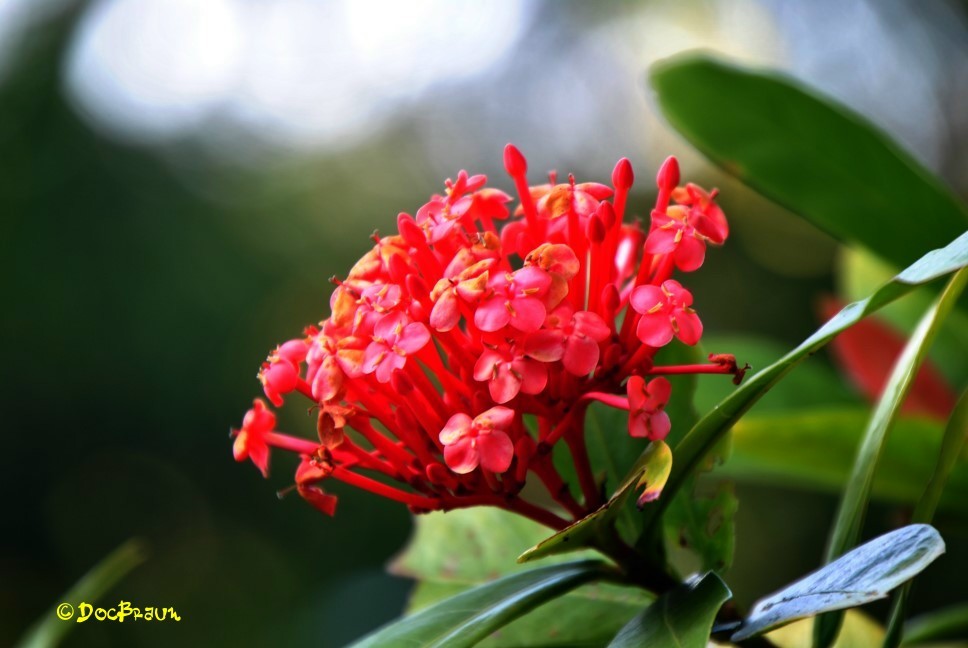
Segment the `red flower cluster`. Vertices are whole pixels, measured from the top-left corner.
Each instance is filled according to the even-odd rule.
[[[596,400],[628,411],[631,436],[664,439],[672,425],[664,409],[672,390],[667,379],[646,376],[679,373],[741,374],[732,356],[711,356],[711,365],[653,366],[655,353],[674,338],[693,346],[703,332],[690,292],[671,277],[674,270],[691,271],[702,265],[707,244],[723,244],[729,230],[712,194],[690,184],[680,188],[676,158],[668,158],[657,175],[658,197],[649,228],[622,221],[633,175],[629,160],[620,160],[612,174],[612,186],[569,181],[528,187],[525,158],[510,144],[505,151],[505,164],[521,201],[512,215],[508,193],[485,187],[486,177],[462,171],[413,215],[399,214],[397,234],[379,238],[332,292],[330,317],[274,350],[258,373],[267,398],[277,407],[295,391],[318,407],[318,439],[304,439],[275,432],[276,417],[257,399],[236,434],[235,457],[251,460],[267,475],[270,448],[296,452],[303,458],[295,477],[297,492],[319,509],[332,515],[336,500],[317,484],[330,477],[407,504],[414,512],[485,504],[505,507],[559,529],[569,521],[518,496],[529,473],[537,477],[568,514],[576,519],[599,505],[601,495],[585,450],[583,419],[588,404]],[[581,482],[583,502],[574,498],[551,462],[550,449],[559,439],[567,444]]]

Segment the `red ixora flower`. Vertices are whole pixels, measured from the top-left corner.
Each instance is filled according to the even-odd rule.
[[[265,395],[278,408],[291,395],[304,397],[317,414],[317,435],[312,438],[279,432],[274,414],[257,398],[234,437],[236,460],[250,459],[267,477],[271,451],[289,451],[302,457],[292,487],[309,503],[328,515],[335,511],[336,499],[319,485],[332,478],[410,506],[416,512],[487,504],[512,510],[558,529],[602,505],[602,490],[584,447],[584,410],[594,400],[629,412],[629,435],[655,440],[666,437],[672,424],[664,408],[671,395],[670,382],[656,375],[694,373],[742,374],[731,355],[712,355],[710,364],[657,366],[653,358],[675,338],[689,345],[698,343],[703,328],[692,306],[692,295],[672,276],[674,271],[691,271],[701,266],[707,244],[722,245],[729,230],[713,193],[679,181],[678,163],[670,157],[657,172],[658,195],[648,228],[623,218],[634,177],[629,160],[620,160],[612,174],[612,185],[556,181],[530,188],[525,157],[509,144],[503,157],[520,202],[510,211],[511,195],[486,186],[486,177],[461,171],[412,215],[399,214],[396,233],[373,237],[374,245],[337,284],[330,300],[331,315],[271,352],[258,373]],[[550,449],[561,439],[567,442],[583,494],[574,496],[551,460]],[[556,505],[540,506],[520,494],[529,477],[543,484]]]
[[[509,408],[497,406],[490,409],[473,418],[463,413],[454,414],[440,432],[439,439],[444,445],[444,456],[447,466],[459,474],[467,474],[479,466],[496,473],[503,473],[509,468],[513,459],[514,447],[506,431],[513,424],[514,412]]]
[[[655,378],[647,383],[641,376],[631,376],[627,383],[627,387],[629,406],[629,427],[631,436],[656,440],[664,439],[668,434],[671,428],[671,422],[668,415],[664,410],[671,394],[671,385],[668,380],[662,377]]]

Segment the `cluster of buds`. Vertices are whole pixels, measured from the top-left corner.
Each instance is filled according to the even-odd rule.
[[[602,487],[595,481],[585,445],[584,420],[587,406],[596,401],[628,411],[628,434],[650,440],[664,439],[672,426],[665,409],[672,387],[663,375],[691,373],[732,374],[737,382],[743,375],[731,355],[712,355],[708,364],[658,366],[652,359],[675,338],[688,346],[699,342],[703,329],[690,292],[672,277],[674,271],[689,272],[702,266],[707,244],[722,245],[729,230],[714,195],[692,184],[680,185],[678,162],[670,157],[657,172],[658,197],[648,226],[623,220],[634,173],[628,160],[621,159],[612,173],[612,187],[595,183],[558,182],[553,172],[548,184],[528,187],[526,159],[510,144],[503,159],[520,200],[512,214],[510,194],[485,186],[486,177],[462,171],[413,215],[399,214],[397,234],[372,237],[375,244],[334,288],[330,317],[274,350],[258,373],[266,396],[277,407],[290,397],[307,398],[317,415],[317,438],[309,439],[277,432],[275,415],[258,398],[235,434],[235,459],[250,459],[266,475],[271,448],[300,454],[294,487],[303,498],[328,515],[335,511],[336,498],[318,485],[332,478],[408,505],[415,512],[493,504],[559,529],[602,505]],[[551,448],[560,441],[566,444],[580,483],[581,496],[574,495],[551,461]],[[529,476],[540,481],[557,504],[543,507],[519,494]]]

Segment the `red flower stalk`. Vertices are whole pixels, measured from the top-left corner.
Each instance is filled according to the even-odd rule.
[[[332,515],[337,500],[318,486],[332,478],[408,505],[415,512],[480,505],[503,506],[557,529],[601,506],[601,490],[585,450],[583,417],[590,401],[628,410],[631,436],[664,439],[673,424],[664,410],[672,389],[666,378],[644,378],[656,374],[715,373],[743,376],[732,356],[714,355],[710,364],[654,366],[654,355],[674,338],[694,346],[703,332],[690,292],[672,277],[673,271],[693,271],[702,264],[707,244],[723,244],[729,229],[714,196],[691,184],[680,187],[678,162],[669,157],[657,175],[658,196],[649,228],[622,221],[634,176],[628,159],[619,161],[612,175],[613,188],[601,184],[568,182],[528,187],[526,159],[510,144],[503,157],[521,202],[512,216],[509,194],[485,187],[486,177],[461,172],[412,216],[400,214],[397,234],[374,238],[375,244],[337,285],[330,300],[331,316],[273,351],[258,374],[266,396],[277,408],[295,392],[318,409],[318,438],[310,440],[275,431],[276,417],[257,399],[235,435],[234,454],[239,462],[249,458],[267,476],[270,450],[292,451],[303,458],[294,478],[296,491],[319,510]],[[577,502],[550,460],[550,449],[561,439],[567,443],[584,494]],[[541,481],[557,504],[550,509],[525,500],[519,494],[529,475]]]

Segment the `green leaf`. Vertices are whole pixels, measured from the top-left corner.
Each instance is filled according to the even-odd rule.
[[[816,95],[788,77],[771,72],[757,72],[721,62],[707,56],[691,54],[666,60],[654,66],[650,77],[660,107],[670,124],[716,164],[768,197],[842,241],[859,244],[901,267],[909,264],[918,252],[941,246],[963,232],[968,224],[968,214],[950,191],[887,136],[859,115]],[[716,106],[715,118],[710,118],[709,106]]]
[[[515,558],[523,549],[537,543],[548,534],[547,528],[523,517],[497,508],[477,507],[421,515],[416,518],[415,534],[405,550],[391,565],[392,572],[418,579],[407,610],[412,612],[508,573],[518,573],[531,567],[515,563]],[[586,584],[545,604],[502,628],[479,645],[492,648],[537,645],[545,637],[549,645],[557,641],[570,646],[602,645],[653,598],[644,590],[607,583]],[[549,556],[544,562],[557,563],[569,559],[562,556]],[[586,558],[599,556],[596,552],[588,551],[577,554]]]
[[[69,631],[78,624],[63,621],[57,616],[62,606],[66,604],[75,608],[81,602],[94,603],[106,593],[132,570],[143,562],[147,554],[145,545],[139,539],[131,539],[121,545],[94,567],[61,597],[57,606],[52,608],[27,631],[18,644],[20,648],[47,648],[58,645]]]
[[[732,483],[721,482],[710,496],[699,494],[688,488],[683,490],[669,508],[664,519],[667,546],[677,546],[691,550],[699,557],[701,571],[724,572],[732,563],[735,541],[735,531],[734,518],[739,506]]]
[[[729,458],[716,473],[743,481],[797,487],[835,493],[841,493],[851,471],[853,461],[870,413],[861,407],[835,409],[811,409],[774,413],[750,413],[737,422],[732,431],[732,451]],[[926,418],[899,417],[886,440],[872,487],[871,496],[878,500],[914,506],[934,471],[944,432],[941,424]],[[963,451],[949,456],[957,462],[940,506],[950,512],[968,513],[968,454]]]
[[[712,625],[719,608],[733,595],[717,574],[709,573],[699,579],[682,585],[665,594],[629,622],[609,644],[609,648],[639,648],[645,646],[688,648],[705,648],[709,640]]]
[[[879,457],[887,434],[896,418],[912,383],[938,329],[968,282],[968,270],[960,270],[951,280],[936,302],[925,314],[897,361],[874,411],[856,456],[851,474],[842,497],[828,543],[826,557],[828,562],[855,544],[861,530]],[[815,627],[815,642],[822,646],[830,645],[842,617],[838,614],[819,618]]]
[[[913,577],[944,552],[945,545],[937,531],[929,525],[910,525],[883,535],[858,547],[802,579],[757,602],[739,630],[732,635],[731,641],[740,641],[793,621],[828,611],[853,607],[885,597],[889,591]]]
[[[926,486],[925,490],[912,515],[912,523],[928,523],[932,520],[953,469],[964,447],[968,431],[968,389],[959,400],[948,422],[940,450],[937,454],[937,465]],[[909,583],[898,590],[893,600],[887,631],[887,640],[885,646],[897,646],[900,642],[907,599],[911,588]]]
[[[929,642],[949,640],[963,640],[968,639],[968,603],[962,603],[916,617],[905,624],[904,646],[912,646]]]
[[[944,248],[930,252],[864,300],[849,304],[800,345],[771,365],[753,375],[741,386],[698,422],[674,449],[675,465],[663,495],[655,507],[649,507],[645,512],[645,529],[647,534],[655,534],[658,528],[658,521],[671,501],[704,459],[731,428],[765,393],[804,360],[820,349],[842,330],[920,285],[950,273],[968,264],[968,232]]]
[[[658,498],[671,470],[672,454],[667,444],[662,441],[653,441],[642,454],[610,499],[597,510],[531,547],[517,558],[517,562],[523,563],[553,555],[566,553],[590,547],[600,547],[605,549],[612,540],[610,533],[612,521],[623,509],[630,495],[637,489],[645,488],[636,502],[640,507]]]
[[[439,647],[457,648],[473,646],[492,633],[533,609],[585,583],[611,578],[613,573],[600,561],[580,561],[549,566],[511,575],[464,592],[444,600],[382,628],[353,644],[357,648],[388,646]]]

